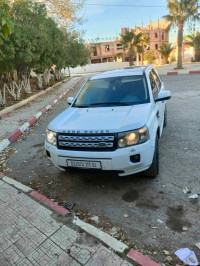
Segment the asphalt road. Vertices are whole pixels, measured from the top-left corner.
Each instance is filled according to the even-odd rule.
[[[200,143],[199,139],[200,131],[200,75],[182,75],[180,76],[162,76],[166,88],[171,90],[172,98],[168,103],[168,123],[160,140],[160,175],[153,180],[139,174],[126,177],[119,177],[113,174],[95,173],[86,173],[74,171],[61,172],[47,159],[44,148],[44,134],[48,123],[68,106],[65,99],[63,100],[46,115],[42,117],[36,125],[32,128],[27,137],[21,138],[21,141],[15,143],[10,146],[18,151],[10,156],[8,166],[14,170],[9,175],[17,180],[29,185],[60,203],[77,203],[73,210],[84,219],[96,214],[100,219],[100,223],[96,225],[108,232],[112,227],[121,228],[124,233],[122,240],[129,242],[145,253],[152,252],[156,261],[165,262],[166,257],[162,251],[167,250],[173,253],[179,248],[187,247],[194,251],[200,260],[200,251],[193,245],[200,241],[200,213],[199,209],[200,199],[190,200],[183,192],[183,187],[188,187],[193,193],[200,193]]]

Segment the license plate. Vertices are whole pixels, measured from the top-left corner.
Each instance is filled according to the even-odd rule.
[[[67,166],[70,167],[78,168],[93,169],[101,169],[101,162],[91,161],[71,160],[67,160]]]

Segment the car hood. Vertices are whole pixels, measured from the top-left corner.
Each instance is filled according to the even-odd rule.
[[[63,112],[58,116],[49,124],[48,129],[56,132],[60,132],[66,133],[68,132],[73,133],[72,131],[76,132],[85,133],[90,131],[102,133],[108,131],[113,133],[126,131],[140,128],[144,126],[147,122],[150,116],[152,109],[152,103],[147,103],[149,104],[144,104],[132,106],[108,107],[88,108],[77,108],[71,107]]]

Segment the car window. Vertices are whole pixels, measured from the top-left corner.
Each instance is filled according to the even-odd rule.
[[[132,105],[148,103],[150,101],[148,89],[145,76],[143,75],[137,75],[133,76],[129,76],[96,79],[88,81],[80,92],[75,101],[73,107],[85,107],[83,106],[91,107],[98,106],[100,107],[120,105]]]
[[[154,98],[156,98],[156,97],[158,93],[158,88],[155,80],[151,71],[149,73],[149,78],[151,85],[152,93]]]
[[[161,87],[161,81],[158,75],[154,69],[152,69],[152,74],[155,80],[159,91],[160,91]]]

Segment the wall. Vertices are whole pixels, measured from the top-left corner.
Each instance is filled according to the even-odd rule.
[[[100,72],[112,70],[128,67],[129,67],[129,62],[111,62],[107,63],[104,63],[90,64],[83,67],[70,68],[70,73],[72,74],[76,74],[89,73]],[[68,74],[68,69],[65,69],[64,72],[66,74]]]

